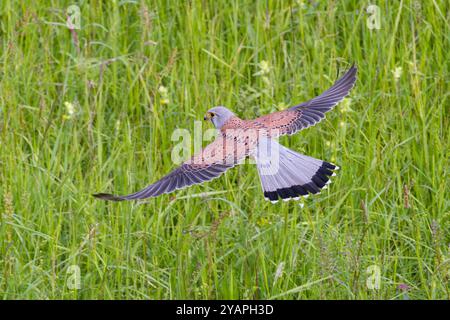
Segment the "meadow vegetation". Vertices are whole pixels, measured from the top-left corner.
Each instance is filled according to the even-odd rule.
[[[449,117],[450,5],[448,1],[372,1],[380,9],[367,13],[368,1],[72,1],[0,1],[0,298],[5,299],[424,299],[450,299]],[[327,115],[326,121],[280,141],[294,150],[338,164],[341,168],[328,189],[301,202],[290,201],[273,204],[264,200],[256,168],[246,163],[211,182],[142,202],[109,203],[94,199],[90,194],[100,192],[130,193],[146,186],[175,168],[170,155],[176,142],[170,138],[175,129],[194,130],[194,121],[203,119],[205,111],[216,105],[225,105],[243,118],[252,118],[305,101],[327,89],[353,62],[359,67],[357,84],[350,96]],[[66,10],[75,3],[80,10],[80,20],[72,19],[77,9]]]

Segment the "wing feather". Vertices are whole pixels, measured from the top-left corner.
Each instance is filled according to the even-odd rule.
[[[132,200],[143,199],[151,197],[155,197],[165,193],[169,193],[175,190],[184,188],[196,184],[200,184],[218,177],[228,170],[236,165],[246,154],[238,150],[238,156],[233,148],[228,149],[224,147],[224,143],[226,143],[226,139],[230,139],[234,137],[220,137],[203,149],[201,153],[195,156],[170,173],[154,183],[139,191],[128,195],[116,195],[104,193],[94,194],[93,196],[100,199],[115,201]],[[230,158],[237,159],[232,163],[228,162]]]
[[[347,96],[355,84],[356,78],[357,68],[353,65],[344,75],[334,83],[334,85],[320,95],[308,101],[292,107],[288,109],[270,114],[253,120],[253,125],[257,127],[263,128],[269,131],[278,132],[273,136],[280,135],[291,134],[316,124],[325,118],[325,113],[329,111]]]

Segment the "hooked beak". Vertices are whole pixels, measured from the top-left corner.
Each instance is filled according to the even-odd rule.
[[[207,112],[204,117],[205,122],[206,120],[210,120],[212,118],[212,114],[209,112]]]

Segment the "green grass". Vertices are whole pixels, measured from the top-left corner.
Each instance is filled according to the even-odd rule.
[[[81,1],[81,29],[76,31],[78,44],[64,22],[69,1],[34,2],[5,0],[0,6],[0,299],[174,299],[185,298],[270,299],[450,299],[449,113],[450,7],[447,1],[373,1],[381,8],[380,30],[370,30],[366,24],[368,2],[352,1],[310,2],[246,1],[211,2],[203,1]],[[337,163],[341,169],[328,190],[306,200],[303,209],[295,202],[272,204],[264,200],[255,167],[246,163],[212,182],[140,203],[107,203],[90,197],[95,192],[129,193],[143,187],[173,169],[171,133],[178,127],[194,131],[194,121],[202,119],[205,111],[214,105],[225,105],[244,118],[251,118],[307,100],[324,90],[354,61],[359,69],[357,84],[349,99],[329,113],[325,122],[280,141],[298,152]],[[380,268],[380,289],[368,289],[372,266]],[[72,264],[80,268],[81,289],[71,289],[67,285],[73,279]],[[263,60],[271,67],[266,75],[257,75]],[[195,198],[198,193],[216,191],[220,193]],[[160,86],[167,87],[167,98],[158,91]],[[74,115],[68,114],[67,103],[74,105]],[[404,283],[410,288],[406,291],[397,288]]]

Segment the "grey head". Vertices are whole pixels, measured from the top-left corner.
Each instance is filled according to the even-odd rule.
[[[204,116],[204,120],[209,120],[214,124],[215,128],[220,129],[231,117],[235,116],[234,113],[225,107],[221,106],[216,106],[218,107],[214,107],[207,111],[206,115]]]

